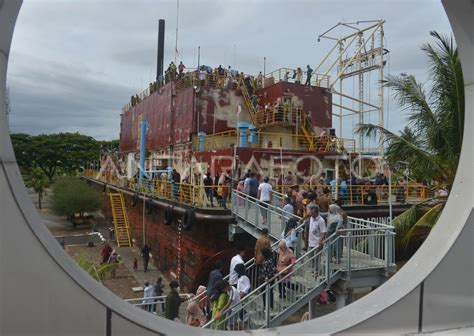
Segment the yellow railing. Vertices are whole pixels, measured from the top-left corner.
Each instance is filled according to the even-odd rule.
[[[257,113],[257,106],[254,106],[254,105],[251,100],[248,90],[242,78],[241,78],[239,82],[239,84],[242,90],[242,94],[243,98],[248,110],[253,124],[255,125],[259,125],[259,123]],[[254,85],[256,85],[255,82]]]
[[[334,153],[351,152],[355,147],[355,140],[351,139],[343,139],[332,136],[323,136],[319,137],[313,136],[308,137],[302,134],[293,134],[262,132],[256,132],[253,136],[257,142],[250,142],[252,137],[251,133],[247,130],[248,147],[255,148],[272,148],[294,150],[310,150],[317,153]],[[208,135],[201,140],[198,136],[194,136],[193,141],[193,146],[196,151],[207,151],[217,149],[228,148],[236,145],[239,146],[240,138],[235,130],[225,131],[225,132]]]
[[[315,184],[299,184],[299,190],[311,191],[315,191],[318,196],[322,195],[325,188],[331,191],[333,200],[340,199],[346,205],[362,205],[389,204],[389,185],[352,185],[348,184],[345,186],[338,185],[337,190],[335,186]],[[392,184],[392,203],[396,203],[400,204],[407,203],[418,203],[426,200],[434,196],[428,187],[420,183],[411,183],[403,185]],[[280,192],[284,194],[294,185],[278,185],[276,189]]]
[[[296,75],[293,79],[295,72],[296,74],[296,69],[284,68],[279,68],[265,75],[265,79],[264,82],[266,87],[280,82],[289,82],[294,83],[296,79]],[[313,73],[311,79],[311,84],[315,86],[324,87],[326,88],[329,87],[330,81],[330,76],[321,74]],[[305,83],[306,77],[305,71],[306,70],[302,69],[304,75],[302,76],[300,85]]]
[[[132,246],[131,244],[130,229],[126,209],[123,197],[121,193],[109,193],[113,222],[115,230],[116,240],[119,247],[124,246]]]
[[[293,75],[295,69],[285,68],[278,69],[267,74],[260,80],[259,76],[244,74],[235,77],[227,74],[226,69],[224,75],[218,73],[217,69],[214,69],[210,72],[201,73],[199,70],[187,68],[182,74],[178,74],[173,78],[167,78],[166,82],[175,82],[175,87],[177,92],[192,86],[205,86],[217,88],[226,88],[239,90],[242,84],[241,79],[245,77],[250,77],[250,84],[255,90],[263,86],[262,80],[268,86],[281,82],[295,82]],[[126,112],[136,105],[140,103],[154,92],[160,89],[164,82],[155,81],[150,83],[149,87],[145,89],[123,106],[122,113]],[[330,76],[313,73],[311,83],[316,86],[325,87],[329,86]],[[303,78],[301,84],[305,84]]]
[[[184,182],[178,183],[171,182],[167,180],[162,180],[158,178],[151,179],[143,179],[140,184],[139,178],[134,178],[130,179],[106,173],[99,175],[98,171],[90,170],[84,170],[84,176],[119,187],[125,188],[138,193],[144,193],[150,197],[155,197],[178,201],[178,202],[199,207],[203,207],[207,206],[207,201],[203,185],[196,185]]]

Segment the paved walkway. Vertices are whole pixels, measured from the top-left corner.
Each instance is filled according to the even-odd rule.
[[[149,264],[146,274],[143,270],[143,262],[140,256],[140,249],[137,247],[123,247],[117,249],[120,256],[122,264],[126,267],[142,288],[147,280],[152,284],[154,284],[159,276],[163,277],[164,291],[164,296],[170,291],[169,282],[163,275],[162,273],[155,268],[153,264]],[[79,232],[84,233],[91,230],[91,228],[82,226],[78,228],[74,228],[69,220],[63,217],[56,215],[49,211],[49,197],[51,193],[49,193],[44,197],[43,204],[43,210],[37,210],[43,222],[48,228],[51,231],[62,236],[68,236],[68,239]],[[102,234],[104,238],[108,239],[108,228],[111,224],[105,222],[104,218],[94,218],[100,223],[95,228]],[[185,311],[187,304],[185,301],[180,308],[180,317],[181,321],[185,321],[186,312]],[[30,195],[37,208],[37,198],[36,193],[30,192]],[[133,270],[133,261],[136,256],[138,260],[138,270]],[[138,294],[143,295],[143,292],[138,292]],[[114,248],[113,244],[110,245]],[[138,304],[140,301],[136,301]]]

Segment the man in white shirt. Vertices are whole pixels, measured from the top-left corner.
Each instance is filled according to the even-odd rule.
[[[244,264],[243,256],[245,255],[245,247],[241,246],[240,245],[237,249],[237,254],[231,259],[229,271],[229,283],[230,285],[235,287],[237,286],[238,278],[238,274],[235,270],[235,266],[238,264]]]
[[[325,220],[319,215],[319,209],[317,205],[311,203],[310,209],[310,213],[308,239],[308,243],[309,251],[316,247],[315,254],[322,250],[324,243],[325,234],[327,231]],[[319,276],[320,264],[320,259],[321,261],[320,255],[315,257],[313,263],[314,261],[315,276]]]
[[[265,176],[264,181],[264,182],[259,185],[258,190],[257,197],[260,201],[261,211],[263,219],[263,223],[264,225],[267,221],[267,212],[268,204],[270,204],[272,197],[272,187],[270,183],[269,182],[269,178]]]
[[[308,240],[308,245],[310,250],[316,247],[318,248],[318,250],[322,248],[324,243],[325,234],[327,230],[326,224],[324,219],[319,215],[319,209],[317,205],[311,204],[310,207],[310,213],[311,217],[310,218]]]

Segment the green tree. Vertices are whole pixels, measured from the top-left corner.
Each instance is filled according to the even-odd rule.
[[[29,168],[24,176],[25,185],[29,188],[33,189],[37,193],[38,197],[38,208],[42,210],[42,203],[43,197],[47,187],[50,185],[49,180],[46,176],[43,171],[38,168]]]
[[[118,140],[108,141],[98,141],[91,137],[76,133],[41,134],[42,135],[32,136],[27,134],[19,133],[11,135],[12,143],[14,148],[17,161],[23,173],[33,167],[39,168],[48,178],[51,184],[56,175],[75,175],[84,166],[85,162],[95,159],[99,159],[100,152],[105,151],[118,152]]]
[[[385,82],[386,86],[392,89],[399,105],[408,112],[408,126],[398,135],[382,127],[371,124],[359,125],[359,131],[368,136],[373,136],[381,132],[388,144],[386,155],[391,163],[402,160],[408,162],[412,175],[420,181],[429,182],[435,181],[440,185],[450,190],[453,182],[460,155],[463,135],[464,121],[464,87],[462,70],[458,51],[452,38],[444,37],[435,32],[430,32],[431,36],[435,39],[435,44],[425,44],[422,48],[429,60],[429,82],[425,85],[417,81],[413,75],[390,76]],[[433,199],[414,206],[400,215],[391,222],[397,229],[398,242],[406,246],[412,241],[425,238],[438,219],[445,203],[445,199]]]
[[[29,168],[33,167],[34,163],[32,159],[33,151],[32,140],[32,136],[27,134],[21,133],[15,133],[11,135],[11,139],[15,154],[17,163],[22,171],[23,172]]]
[[[56,182],[53,186],[51,201],[52,211],[58,215],[65,216],[70,216],[79,213],[83,221],[85,221],[84,214],[86,212],[92,212],[101,208],[102,204],[102,200],[100,192],[86,184],[78,178],[72,177],[62,177],[56,181]]]

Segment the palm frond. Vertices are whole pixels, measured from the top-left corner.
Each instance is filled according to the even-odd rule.
[[[406,234],[406,233],[410,231],[412,227],[423,215],[430,208],[430,204],[428,203],[432,200],[415,204],[392,220],[391,223],[395,228],[397,236],[397,240],[401,243],[403,238]]]
[[[411,227],[404,235],[402,239],[402,243],[406,247],[414,240],[425,239],[428,234],[432,228],[436,223],[441,213],[444,206],[444,202],[439,202],[428,209]]]
[[[430,79],[432,83],[431,96],[434,103],[437,107],[436,112],[439,122],[443,127],[445,135],[450,141],[445,143],[441,149],[443,155],[449,155],[452,159],[456,160],[461,148],[462,142],[464,123],[464,89],[462,68],[457,48],[455,47],[453,38],[441,35],[436,32],[429,32],[436,40],[436,45],[426,44],[421,48],[428,56],[430,63]]]
[[[423,149],[418,142],[414,143],[410,140],[417,139],[413,136],[412,138],[406,138],[396,134],[378,125],[368,124],[361,124],[356,128],[355,133],[362,134],[368,137],[373,137],[380,133],[382,133],[384,137],[384,141],[388,143],[389,145],[387,153],[392,156],[393,161],[401,160],[406,161],[413,157],[412,163],[414,168],[417,165],[424,165],[419,169],[429,170],[430,173],[435,173],[442,176],[445,172],[443,167],[433,154]],[[400,151],[398,157],[395,155],[397,147]]]
[[[75,259],[79,266],[96,280],[100,282],[104,279],[106,275],[110,273],[119,266],[117,263],[105,263],[101,265],[95,263],[89,260],[83,255],[79,255],[75,257]]]

